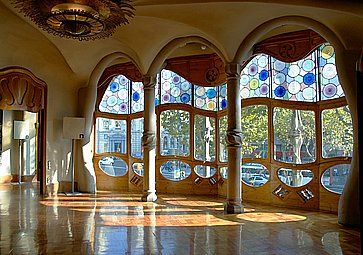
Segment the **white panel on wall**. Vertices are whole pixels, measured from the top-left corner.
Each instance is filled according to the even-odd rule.
[[[73,139],[83,139],[84,137],[85,122],[85,118],[71,117],[64,117],[63,120],[63,136],[64,138]]]
[[[25,121],[18,121],[14,120],[14,134],[13,138],[16,139],[28,139],[29,137],[29,123]]]

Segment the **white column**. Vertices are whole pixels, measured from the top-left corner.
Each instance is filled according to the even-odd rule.
[[[228,175],[227,198],[224,208],[225,213],[232,214],[243,212],[241,193],[241,160],[242,132],[241,134],[241,109],[240,86],[240,81],[241,65],[234,63],[228,63],[225,68],[227,79],[228,116],[228,126],[226,140],[227,140],[228,158]]]
[[[144,130],[142,139],[143,151],[144,171],[143,186],[143,190],[142,201],[152,202],[157,200],[155,185],[155,172],[156,138],[156,121],[155,106],[154,102],[155,98],[155,94],[156,76],[143,76],[144,94]]]

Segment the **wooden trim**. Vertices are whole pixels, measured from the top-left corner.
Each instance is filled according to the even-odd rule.
[[[20,110],[24,111],[37,112],[40,125],[40,129],[38,133],[38,156],[37,163],[38,167],[37,171],[41,173],[39,177],[40,185],[40,194],[45,196],[46,190],[46,122],[47,114],[46,116],[47,102],[47,84],[42,80],[38,78],[30,71],[24,68],[15,66],[0,69],[0,109],[7,110]]]
[[[287,62],[291,63],[299,60],[305,57],[313,51],[317,47],[327,41],[315,32],[311,30],[302,30],[278,35],[264,40],[255,45],[254,50],[254,54],[266,54],[271,56],[281,61]]]

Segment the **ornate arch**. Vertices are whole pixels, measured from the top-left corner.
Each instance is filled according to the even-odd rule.
[[[40,125],[38,136],[38,157],[37,161],[39,162],[38,177],[40,181],[40,194],[44,195],[46,190],[46,171],[45,173],[46,165],[46,119],[47,97],[47,86],[45,82],[38,78],[31,72],[25,68],[17,67],[8,67],[0,70],[0,109],[7,110],[17,110],[35,112],[39,113],[38,118]]]
[[[212,49],[223,61],[225,64],[227,61],[227,59],[220,49],[215,45],[206,39],[203,38],[198,36],[187,36],[189,37],[184,37],[176,38],[171,41],[168,43],[162,48],[154,59],[148,70],[148,75],[152,75],[157,73],[163,66],[165,61],[172,52],[179,47],[180,47],[189,43],[200,43]]]
[[[18,67],[9,67],[4,69],[0,70],[0,108],[6,110],[24,110],[34,112],[38,112],[46,107],[46,83],[36,77],[29,71],[25,69]]]

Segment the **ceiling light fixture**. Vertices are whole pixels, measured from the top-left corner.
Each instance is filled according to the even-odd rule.
[[[27,17],[28,17],[42,29],[57,36],[81,40],[92,40],[104,38],[111,36],[117,27],[129,23],[129,18],[134,17],[134,10],[131,0],[75,0],[71,1],[63,0],[13,0],[13,4]]]

